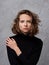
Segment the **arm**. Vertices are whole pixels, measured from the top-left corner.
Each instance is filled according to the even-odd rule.
[[[23,62],[24,65],[36,65],[39,59],[41,53],[42,47],[42,43],[40,46],[33,51],[31,53],[29,57],[28,55],[28,59],[23,53],[18,56],[18,59]]]
[[[13,51],[10,47],[6,46],[7,50],[8,59],[10,63],[10,65],[16,65],[18,63],[16,53],[15,55],[14,49]]]
[[[9,37],[6,41],[6,45],[15,51],[18,57],[21,53],[22,53],[18,46],[17,45],[16,41],[12,38],[10,39]]]
[[[42,47],[42,43],[38,48],[34,49],[34,53],[33,50],[30,55],[29,57],[28,55],[28,59],[24,54],[23,52],[22,54],[22,52],[19,47],[18,47],[16,43],[13,42],[13,41],[15,40],[12,41],[11,39],[10,40],[12,42],[11,42],[10,43],[8,39],[8,41],[7,44],[8,42],[7,47],[8,46],[14,50],[18,58],[23,64],[24,65],[28,64],[29,65],[36,65],[39,59]],[[14,43],[14,44],[13,45],[13,43]]]
[[[16,42],[12,39],[8,38],[6,41],[6,45],[8,58],[9,59],[10,65],[15,65],[19,64],[17,57],[18,54],[18,57],[20,53],[19,52],[21,51],[18,51]],[[17,54],[15,52],[15,48],[17,51],[16,50]]]

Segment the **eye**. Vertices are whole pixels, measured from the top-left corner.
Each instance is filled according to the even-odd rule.
[[[32,21],[27,21],[28,23],[32,23]]]
[[[23,20],[19,21],[22,23],[25,21]]]

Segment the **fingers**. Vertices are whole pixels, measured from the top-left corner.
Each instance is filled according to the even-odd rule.
[[[12,38],[11,38],[13,42],[13,43],[17,45],[17,42]]]
[[[16,41],[12,38],[9,38],[9,37],[5,40],[8,41]]]
[[[8,44],[11,40],[9,37],[6,39],[6,44]]]
[[[12,37],[10,40],[9,36],[6,40],[7,45],[9,42],[15,42],[15,41]]]
[[[7,41],[6,46],[9,46],[8,42]]]
[[[9,36],[6,40],[7,42],[11,40],[10,39]]]
[[[12,41],[16,41],[12,38],[11,37]]]
[[[14,48],[18,46],[17,45],[16,41],[12,38],[10,38],[8,37],[6,41],[6,46],[8,46],[13,49],[16,49]]]

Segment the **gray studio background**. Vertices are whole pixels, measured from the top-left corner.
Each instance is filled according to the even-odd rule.
[[[23,9],[28,9],[38,14],[42,22],[40,24],[39,28],[40,30],[38,35],[36,36],[42,39],[43,41],[43,46],[41,55],[39,61],[37,65],[49,65],[49,0],[0,0],[0,65],[10,65],[8,60],[6,48],[5,41],[7,37],[13,35],[11,31],[12,24],[13,20],[15,17],[17,13],[17,12]]]

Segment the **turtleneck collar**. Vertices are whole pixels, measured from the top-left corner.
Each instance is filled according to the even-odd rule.
[[[29,34],[19,33],[18,34],[18,35],[26,37],[30,37]]]
[[[29,40],[33,38],[35,36],[32,37],[28,35],[30,34],[18,33],[17,36],[22,39],[22,38],[26,40]]]

